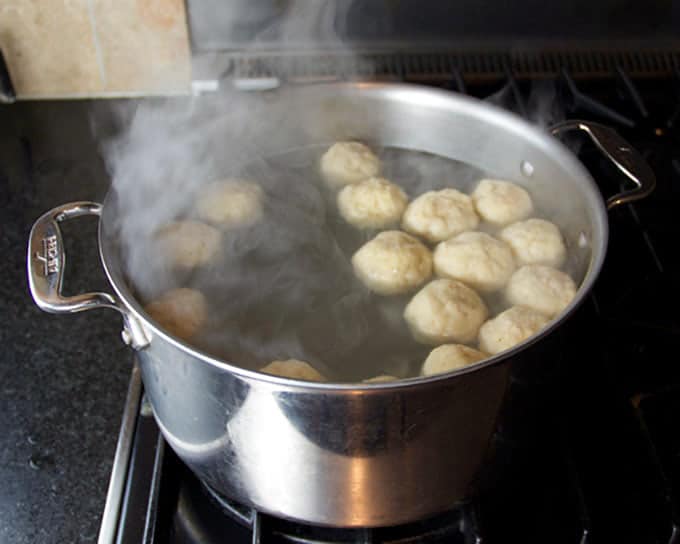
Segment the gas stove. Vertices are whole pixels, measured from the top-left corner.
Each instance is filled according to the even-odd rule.
[[[680,204],[680,53],[669,51],[554,51],[535,55],[495,53],[370,53],[360,58],[314,54],[302,60],[277,54],[236,55],[228,60],[224,83],[244,89],[260,89],[335,79],[365,77],[433,85],[488,100],[539,123],[579,117],[613,126],[647,158],[657,176],[657,189],[648,199],[610,212],[611,232],[607,261],[592,295],[573,318],[577,340],[563,346],[562,365],[530,378],[515,377],[511,387],[527,390],[511,421],[523,421],[522,429],[507,433],[502,421],[494,438],[496,457],[478,485],[479,493],[466,504],[427,520],[402,526],[371,529],[338,529],[314,527],[276,518],[230,501],[203,484],[181,463],[162,438],[144,393],[138,368],[133,370],[99,542],[159,544],[276,543],[496,543],[503,542],[591,544],[615,542],[680,543],[680,366],[673,355],[680,340],[677,311],[680,300],[680,266],[677,252],[680,224],[676,217]],[[584,142],[572,142],[606,195],[622,183],[620,175]]]

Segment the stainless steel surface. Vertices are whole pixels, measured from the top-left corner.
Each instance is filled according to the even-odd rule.
[[[453,373],[378,384],[342,384],[302,382],[261,374],[212,357],[175,338],[152,322],[126,285],[117,251],[115,198],[110,194],[104,205],[99,230],[100,253],[107,275],[121,303],[143,330],[147,343],[138,353],[145,388],[161,431],[178,456],[204,481],[227,496],[274,515],[332,526],[377,526],[404,523],[446,510],[465,498],[490,451],[490,441],[503,408],[510,402],[507,392],[511,374],[533,364],[550,365],[554,356],[549,344],[562,334],[558,329],[590,290],[601,268],[607,245],[607,221],[604,203],[591,177],[573,155],[554,138],[511,114],[482,102],[447,92],[404,85],[340,84],[281,91],[264,99],[270,124],[292,127],[284,145],[291,147],[350,139],[432,153],[473,164],[492,175],[528,186],[538,209],[561,225],[571,256],[567,267],[581,285],[576,298],[560,316],[537,336],[507,352]],[[253,126],[250,136],[264,155],[283,151],[268,131]],[[42,217],[31,240],[31,256],[39,249],[46,223],[55,222]],[[32,280],[31,287],[45,288]]]
[[[551,132],[555,135],[574,130],[579,130],[586,133],[609,160],[628,178],[636,185],[635,189],[622,192],[608,198],[606,202],[608,210],[624,204],[636,201],[646,197],[653,191],[656,185],[656,178],[652,170],[643,157],[612,129],[597,123],[577,120],[563,122],[552,127]]]
[[[116,310],[122,314],[124,322],[123,338],[126,344],[138,349],[148,344],[148,339],[141,324],[120,304],[116,297],[108,293],[94,292],[65,297],[61,294],[66,260],[61,232],[58,223],[74,218],[87,215],[101,216],[102,205],[94,202],[80,201],[62,205],[47,212],[36,221],[30,232],[27,260],[29,288],[35,303],[43,310],[50,313],[73,313],[98,308],[110,308]]]
[[[158,506],[161,483],[161,472],[163,465],[163,460],[165,453],[165,443],[161,434],[159,433],[157,441],[153,466],[154,468],[152,476],[149,494],[149,500],[145,517],[144,531],[143,540],[144,544],[152,544],[157,541],[155,532],[157,527],[156,519],[158,512]]]
[[[142,392],[142,385],[141,374],[138,366],[134,364],[129,386],[118,440],[101,524],[97,544],[114,544],[117,532],[118,519],[123,498],[123,489],[126,478],[138,411]]]
[[[52,209],[37,220],[30,233],[29,250],[27,259],[29,284],[34,301],[42,310],[52,313],[73,313],[99,307],[108,307],[126,313],[114,297],[107,293],[94,292],[64,298],[61,294],[64,273],[65,257],[61,232],[58,223],[73,218],[85,215],[101,215],[101,204],[90,202],[74,202]]]

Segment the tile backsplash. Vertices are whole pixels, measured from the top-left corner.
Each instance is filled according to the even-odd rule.
[[[189,41],[184,0],[0,0],[0,42],[18,98],[55,98],[185,93],[189,91],[191,78]]]

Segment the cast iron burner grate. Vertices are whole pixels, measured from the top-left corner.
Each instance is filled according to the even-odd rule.
[[[371,529],[348,529],[328,528],[302,524],[266,515],[227,499],[216,492],[206,484],[202,484],[203,491],[225,514],[251,531],[253,542],[285,542],[299,544],[376,543],[414,544],[419,543],[453,543],[470,544],[483,542],[478,525],[473,504],[466,504],[441,515],[414,523],[391,527]]]

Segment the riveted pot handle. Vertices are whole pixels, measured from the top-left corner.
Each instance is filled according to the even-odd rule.
[[[80,201],[62,205],[47,212],[36,221],[30,232],[27,261],[29,288],[35,303],[43,310],[50,313],[73,313],[98,308],[111,308],[121,313],[124,319],[125,327],[123,337],[126,342],[136,348],[140,348],[148,344],[143,331],[135,319],[120,303],[114,295],[101,292],[92,292],[66,297],[61,294],[65,264],[65,254],[59,223],[74,218],[87,215],[101,216],[102,205],[94,202]]]
[[[652,170],[644,158],[613,129],[597,123],[578,120],[569,120],[557,124],[550,129],[552,134],[556,136],[571,130],[579,130],[586,133],[606,157],[628,178],[635,184],[636,188],[618,193],[608,198],[606,202],[607,209],[610,210],[620,205],[636,201],[646,197],[653,191],[656,185],[656,179]]]

